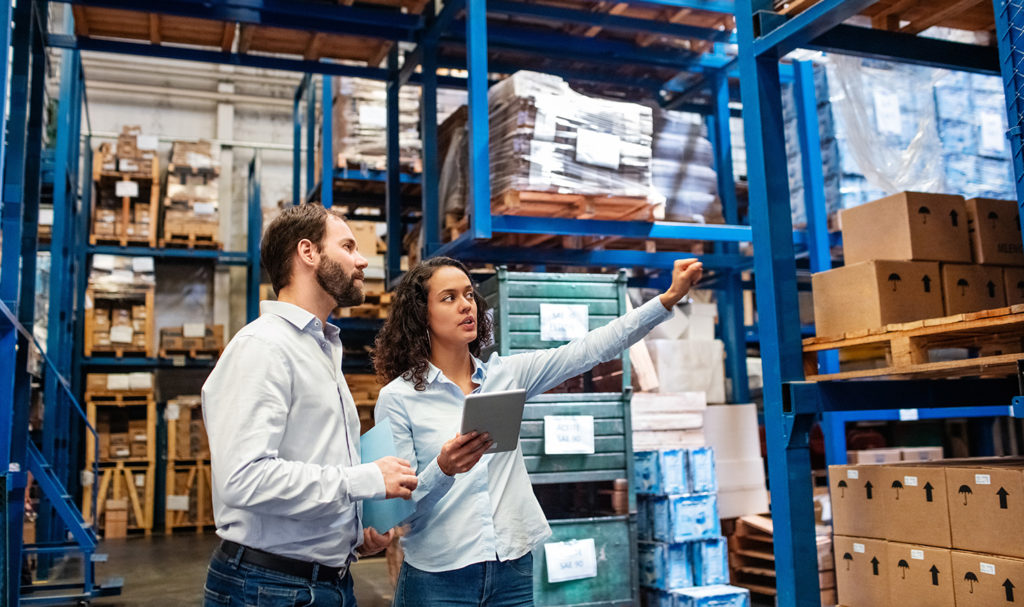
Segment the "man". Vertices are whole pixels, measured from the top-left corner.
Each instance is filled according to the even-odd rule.
[[[214,512],[221,543],[212,558],[204,591],[206,605],[318,605],[348,607],[356,605],[348,568],[356,556],[377,553],[390,543],[392,532],[382,535],[361,525],[361,499],[409,498],[418,481],[408,462],[392,456],[366,464],[360,463],[358,413],[342,373],[342,350],[338,328],[327,323],[328,314],[336,307],[363,303],[363,269],[368,265],[343,217],[314,203],[288,208],[269,225],[263,237],[261,259],[279,300],[261,302],[261,315],[232,338],[202,390],[203,411],[211,449]]]

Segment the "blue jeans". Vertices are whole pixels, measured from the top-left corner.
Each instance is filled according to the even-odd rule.
[[[529,553],[521,558],[509,561],[490,561],[473,564],[457,570],[438,572],[428,572],[417,569],[406,563],[402,565],[392,607],[449,607],[466,606],[489,607],[533,607],[533,555]]]
[[[316,582],[256,566],[237,562],[239,556],[228,558],[218,548],[211,559],[204,591],[204,607],[293,607],[304,606],[327,607],[356,607],[351,574],[347,572],[336,581]]]

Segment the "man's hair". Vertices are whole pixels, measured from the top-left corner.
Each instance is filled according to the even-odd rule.
[[[289,284],[292,276],[292,261],[299,242],[304,239],[310,240],[319,252],[323,244],[327,219],[331,215],[343,220],[345,216],[338,211],[327,209],[319,203],[307,203],[286,208],[267,226],[261,241],[261,263],[268,273],[274,291],[279,294],[281,290]]]

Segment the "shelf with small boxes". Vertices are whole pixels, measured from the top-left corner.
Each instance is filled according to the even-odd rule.
[[[181,396],[167,401],[164,415],[167,426],[167,441],[165,529],[168,534],[178,530],[193,530],[199,534],[214,525],[213,512],[210,449],[201,410],[201,397],[197,396]]]
[[[134,245],[155,247],[157,242],[156,226],[159,208],[160,182],[160,163],[156,155],[157,137],[142,135],[140,127],[124,126],[115,146],[108,143],[101,144],[93,157],[92,173],[94,192],[94,202],[91,215],[89,243],[93,245],[101,244]]]
[[[88,357],[98,354],[105,354],[119,358],[126,357],[156,357],[154,318],[155,278],[152,258],[103,255],[94,255],[84,299],[83,340],[83,355]]]
[[[98,476],[83,484],[83,515],[87,520],[92,516],[94,495],[96,502],[96,517],[106,538],[123,537],[128,530],[148,533],[152,530],[156,457],[156,404],[152,372],[87,374],[84,401],[88,423],[98,432],[96,441],[86,440],[85,470],[91,471],[95,465],[98,469]]]
[[[219,191],[218,182],[220,174],[219,166],[214,163],[211,145],[208,141],[191,142],[175,141],[172,146],[171,161],[167,170],[166,195],[162,208],[162,226],[160,247],[175,247],[217,249],[223,248],[219,238],[219,215],[218,211]]]

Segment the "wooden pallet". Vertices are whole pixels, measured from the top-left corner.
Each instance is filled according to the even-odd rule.
[[[653,221],[654,206],[646,197],[610,196],[583,194],[566,194],[532,191],[517,191],[511,190],[500,195],[492,201],[492,213],[498,215],[516,215],[584,219]]]
[[[160,358],[171,358],[183,356],[187,358],[199,360],[217,359],[223,351],[223,348],[163,348],[162,346],[158,353]]]
[[[208,180],[219,177],[220,173],[220,167],[212,165],[207,167],[202,167],[186,164],[178,164],[168,163],[167,170],[169,174],[186,175],[204,175]]]
[[[83,340],[84,355],[88,357],[100,353],[111,355],[119,358],[140,356],[145,357],[154,357],[157,351],[155,335],[154,310],[155,287],[148,287],[129,293],[106,293],[90,287],[86,289]],[[111,300],[117,301],[132,300],[140,301],[146,308],[146,318],[144,331],[146,346],[122,345],[96,345],[95,340],[95,334],[98,329],[95,322],[94,312],[97,302]]]
[[[860,13],[870,18],[873,28],[910,34],[918,34],[928,28],[936,26],[972,31],[991,31],[995,29],[993,6],[991,2],[986,0],[879,0]],[[776,0],[774,4],[777,13],[792,17],[816,4],[818,0]]]
[[[891,325],[876,330],[847,333],[841,336],[808,338],[803,341],[805,374],[808,381],[819,381],[891,376],[944,377],[1013,373],[1019,360],[1024,359],[1024,303],[1010,307]],[[837,349],[841,356],[884,358],[884,364],[878,368],[846,371],[823,375],[817,373],[817,353]],[[929,362],[929,351],[937,348],[967,348],[978,351],[979,357],[951,361]]]
[[[114,405],[118,406],[135,405],[145,405],[155,401],[155,395],[153,390],[130,390],[120,391],[113,390],[109,391],[89,391],[85,393],[84,398],[87,402],[97,406],[104,405]]]
[[[167,496],[187,496],[189,500],[189,510],[175,510],[167,509],[165,515],[165,533],[186,530],[201,533],[215,525],[213,515],[211,465],[209,459],[187,462],[170,460],[167,465]],[[192,499],[192,492],[196,493],[194,503]],[[168,506],[172,503],[168,499]]]
[[[92,345],[87,356],[104,355],[112,356],[118,358],[145,358],[149,354],[146,347],[142,346],[106,346]]]
[[[390,310],[392,295],[391,293],[366,293],[364,303],[358,306],[336,308],[333,313],[338,318],[355,318],[386,319]]]
[[[222,248],[222,244],[216,239],[216,235],[191,231],[181,232],[165,230],[165,237],[159,240],[159,247],[170,247],[196,249],[214,249],[218,250]]]
[[[92,519],[92,495],[94,486],[98,486],[97,494],[96,519],[102,521],[107,499],[127,499],[137,524],[128,527],[128,531],[135,531],[149,535],[152,530],[154,494],[155,466],[151,463],[144,465],[132,465],[119,461],[101,468],[99,472],[99,478],[94,479],[94,483],[83,487],[82,515],[85,520]],[[140,491],[136,483],[136,475],[144,475],[144,489]],[[102,531],[103,522],[99,525]],[[91,463],[86,467],[91,469]]]

